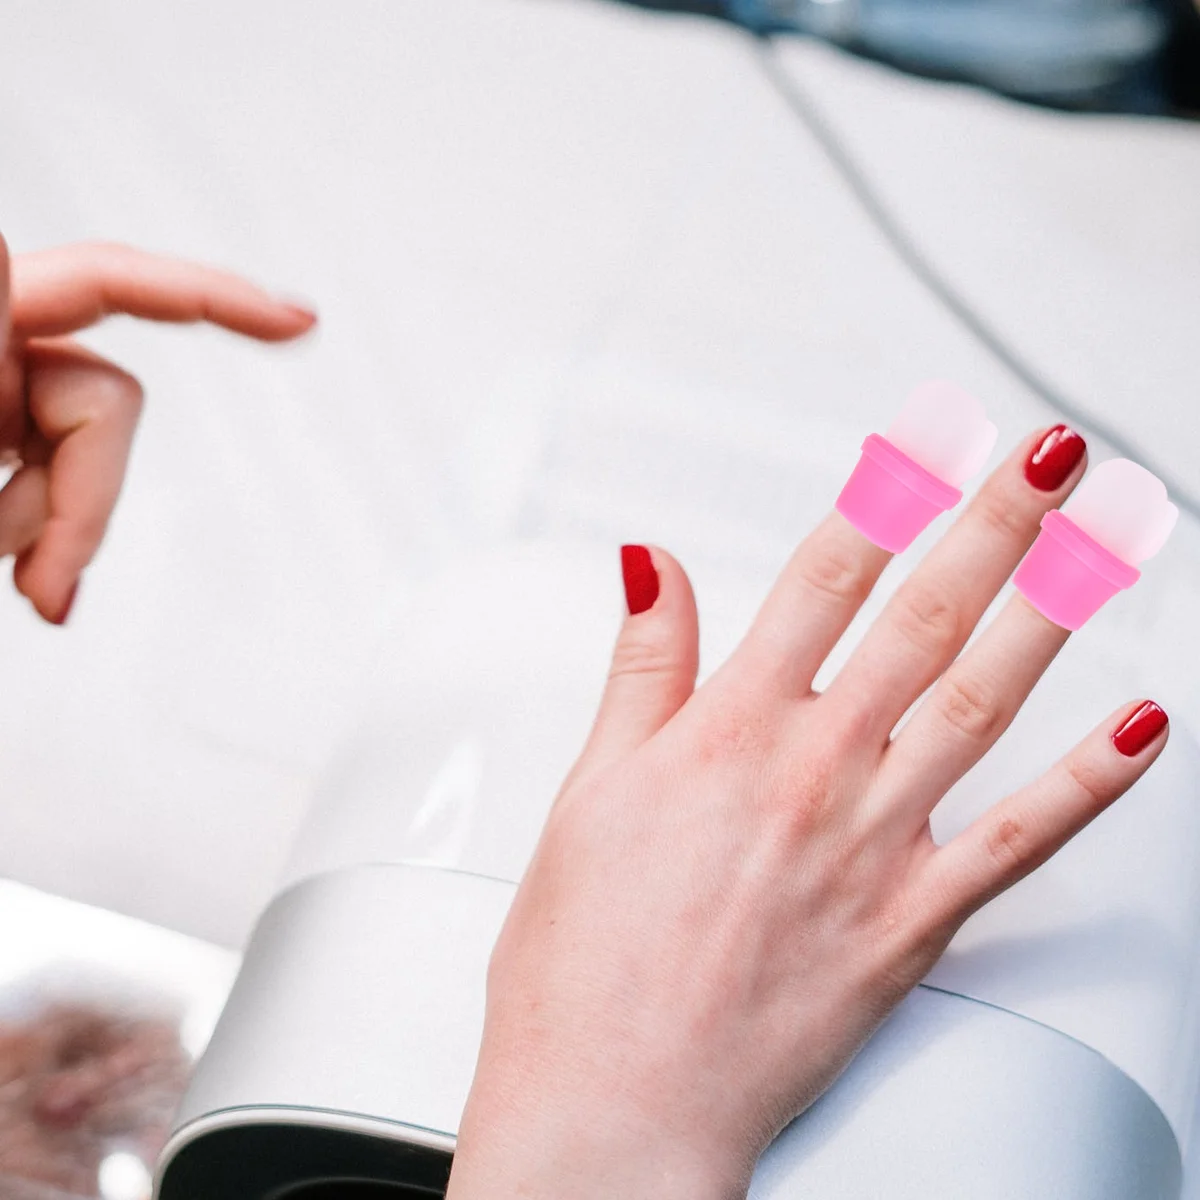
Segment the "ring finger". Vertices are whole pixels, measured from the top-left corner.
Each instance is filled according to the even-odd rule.
[[[1069,632],[1045,618],[1020,594],[1014,596],[973,645],[955,660],[886,749],[879,770],[880,794],[891,811],[911,811],[914,821],[922,824],[943,794],[982,757],[1010,725],[1028,695],[1069,637]]]

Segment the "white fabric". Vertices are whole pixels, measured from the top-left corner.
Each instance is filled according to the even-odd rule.
[[[522,532],[580,532],[582,510],[597,496],[612,525],[689,550],[729,551],[734,508],[754,503],[788,533],[736,548],[768,574],[808,516],[802,464],[836,455],[848,463],[857,438],[884,423],[912,381],[947,375],[984,397],[1009,441],[1045,416],[900,267],[762,77],[744,38],[700,21],[658,19],[599,4],[454,0],[442,5],[29,5],[5,17],[9,58],[0,84],[3,229],[17,251],[80,237],[116,238],[229,264],[321,304],[323,332],[293,352],[250,347],[218,334],[113,324],[90,339],[141,374],[150,399],[127,493],[69,631],[40,629],[15,597],[2,597],[10,633],[4,722],[8,799],[0,826],[0,867],[48,887],[235,942],[266,892],[315,775],[354,718],[355,683],[395,587],[467,546]],[[1196,344],[1122,323],[1131,306],[1197,328],[1200,303],[1187,255],[1191,226],[1171,217],[1196,189],[1196,138],[1171,126],[1053,116],[910,80],[800,44],[788,50],[916,220],[954,188],[971,198],[928,226],[933,248],[980,253],[1004,237],[1003,204],[1020,204],[1022,237],[1049,238],[996,288],[997,305],[1040,263],[1035,303],[1056,283],[1062,374],[1104,346],[1151,381],[1173,355],[1178,387],[1138,392],[1136,412],[1160,455],[1180,454],[1179,424],[1198,419],[1182,387]],[[1070,198],[1121,154],[1166,184],[1105,190],[1109,223],[1143,230],[1146,274],[1126,239],[1089,237],[1085,259],[1072,231],[1095,218]],[[1155,619],[1176,639],[1196,598],[1194,530],[1182,530],[1154,568]],[[674,481],[653,480],[653,462],[613,461],[603,435],[654,422],[693,451]],[[1186,657],[1167,645],[1156,663],[1162,685],[1200,712]],[[1108,249],[1124,286],[1067,290],[1073,271],[1102,269]],[[1075,306],[1098,322],[1104,293],[1115,293],[1107,335],[1085,343]],[[775,485],[746,476],[747,454],[762,446],[779,462]],[[1053,147],[1061,191],[1018,158],[1027,140],[1043,166]],[[1169,258],[1164,228],[1172,228],[1186,253]],[[555,488],[553,512],[535,500]]]
[[[125,498],[67,631],[41,628],[14,595],[0,597],[7,638],[0,871],[52,890],[235,945],[272,887],[317,779],[361,717],[361,687],[386,621],[417,581],[466,552],[520,539],[655,540],[672,547],[719,600],[704,646],[709,664],[725,651],[792,543],[823,511],[865,432],[884,428],[908,388],[925,377],[949,377],[984,399],[1006,445],[1052,415],[1001,369],[900,264],[761,72],[752,44],[730,29],[591,3],[446,0],[438,4],[219,3],[167,7],[138,3],[26,6],[5,16],[6,67],[0,75],[0,225],[16,251],[87,236],[120,239],[226,264],[318,302],[322,332],[297,350],[260,349],[214,333],[113,323],[88,339],[141,375],[150,401]],[[1194,219],[1200,152],[1193,128],[1038,113],[960,89],[910,80],[799,42],[783,54],[931,254],[1038,367],[1197,487],[1200,302]],[[1116,602],[1068,651],[1107,663],[1107,687],[1061,723],[1064,742],[1132,693],[1152,692],[1180,723],[1200,728],[1195,614],[1200,596],[1200,528],[1185,519],[1136,592]]]

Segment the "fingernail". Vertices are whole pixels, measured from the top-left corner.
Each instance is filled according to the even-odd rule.
[[[659,593],[659,578],[648,549],[641,545],[622,545],[621,550],[621,564],[627,605],[630,615],[636,615],[650,609],[657,600]]]
[[[1168,724],[1168,716],[1160,706],[1151,701],[1146,701],[1138,707],[1112,735],[1111,739],[1118,752],[1127,757],[1134,757],[1150,745],[1162,732]]]
[[[64,625],[68,619],[73,608],[78,591],[79,583],[77,580],[71,590],[62,608],[57,616],[53,619],[52,623],[59,626]]]
[[[307,304],[291,301],[280,301],[287,310],[298,318],[310,324],[315,323],[318,319],[318,315],[315,309],[311,306]]]
[[[1040,491],[1054,491],[1063,485],[1080,462],[1086,450],[1086,443],[1082,436],[1065,424],[1059,424],[1047,431],[1040,440],[1027,461],[1024,470],[1027,481]]]

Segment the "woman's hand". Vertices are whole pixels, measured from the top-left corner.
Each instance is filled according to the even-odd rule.
[[[797,550],[737,652],[697,691],[697,613],[684,570],[662,550],[626,549],[630,606],[594,731],[552,811],[492,957],[483,1050],[462,1126],[450,1200],[520,1196],[530,1200],[743,1197],[756,1159],[776,1133],[826,1089],[882,1020],[925,975],[969,914],[1042,863],[1142,775],[1166,743],[1166,717],[1156,705],[1126,703],[1042,777],[1010,796],[944,847],[934,844],[928,817],[947,789],[993,746],[1068,636],[1017,595],[966,652],[967,637],[1037,534],[1042,514],[1061,503],[1083,473],[1083,441],[1062,426],[1030,439],[1002,466],[895,596],[825,693],[812,691],[814,676],[890,559],[834,514]],[[909,720],[893,738],[900,717],[931,687]]]
[[[0,555],[15,555],[14,583],[46,620],[61,625],[69,613],[81,573],[98,548],[119,493],[142,401],[141,387],[131,375],[66,336],[118,312],[169,323],[207,321],[264,341],[285,341],[307,332],[317,320],[313,313],[270,296],[239,277],[196,264],[158,257],[120,245],[86,244],[17,256],[10,263],[6,245],[0,238],[0,460],[18,469],[0,493]]]

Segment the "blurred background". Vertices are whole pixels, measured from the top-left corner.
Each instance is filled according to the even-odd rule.
[[[371,672],[419,582],[475,553],[541,541],[611,545],[614,621],[621,601],[615,549],[620,540],[659,541],[689,565],[706,618],[705,663],[719,660],[795,541],[827,509],[867,430],[882,428],[913,383],[950,377],[984,399],[1007,447],[1031,428],[1067,419],[1087,434],[1093,460],[1124,452],[1164,475],[1184,515],[1143,586],[1079,637],[1131,694],[1145,678],[1177,721],[1200,733],[1200,221],[1200,75],[1194,7],[1115,0],[734,0],[637,6],[594,0],[113,3],[52,2],[0,11],[0,226],[14,253],[81,239],[118,240],[228,266],[320,309],[320,331],[296,349],[264,349],[203,329],[155,329],[115,320],[85,338],[141,378],[148,401],[123,502],[66,630],[42,627],[15,592],[0,591],[6,685],[0,693],[0,965],[0,1172],[16,1195],[139,1200],[171,1100],[208,1031],[253,920],[275,888],[315,787],[364,716]]]

